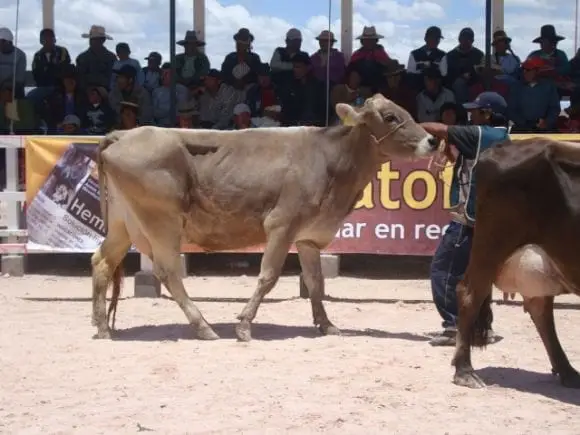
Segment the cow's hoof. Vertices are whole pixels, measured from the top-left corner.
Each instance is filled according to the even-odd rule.
[[[468,371],[456,371],[454,376],[453,383],[459,386],[465,387],[473,389],[478,389],[485,388],[486,384],[483,381],[479,376],[475,374],[473,370]]]
[[[207,325],[197,329],[196,333],[196,337],[201,340],[211,341],[212,340],[217,340],[220,338],[218,334],[208,325]]]
[[[560,381],[562,386],[567,388],[580,389],[580,374],[574,370],[574,371],[571,372],[564,375],[560,374]]]
[[[106,330],[99,330],[93,337],[93,339],[111,339],[111,333],[110,329],[107,328]]]
[[[335,326],[331,324],[327,325],[320,325],[319,327],[319,331],[320,331],[322,335],[332,335],[336,336],[341,335],[341,331]]]
[[[238,341],[243,342],[247,342],[251,341],[252,338],[251,333],[251,327],[249,322],[245,321],[241,321],[240,323],[236,325],[235,329],[235,333],[238,340]]]

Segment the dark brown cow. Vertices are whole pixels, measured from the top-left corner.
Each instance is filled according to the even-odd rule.
[[[567,293],[580,294],[579,242],[580,238],[580,144],[535,138],[501,144],[486,151],[478,162],[476,212],[477,219],[469,264],[464,281],[458,286],[459,320],[457,343],[453,364],[456,369],[454,380],[456,384],[473,388],[482,388],[485,384],[474,372],[471,362],[470,346],[484,347],[486,335],[492,320],[491,302],[492,284],[496,284],[504,292],[521,294],[524,299],[524,309],[530,314],[548,353],[553,373],[559,375],[562,386],[580,389],[580,375],[571,365],[558,339],[554,321],[554,296]]]

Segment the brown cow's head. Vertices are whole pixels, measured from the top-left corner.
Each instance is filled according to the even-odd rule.
[[[340,103],[336,105],[336,112],[344,124],[368,129],[372,140],[378,148],[379,152],[386,160],[393,157],[409,159],[417,157],[426,157],[437,151],[438,141],[424,130],[420,125],[416,123],[407,111],[392,101],[380,94],[376,94],[367,100],[361,108],[354,108],[348,104]]]

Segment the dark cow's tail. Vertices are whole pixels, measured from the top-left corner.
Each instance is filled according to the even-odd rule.
[[[477,304],[477,298],[473,291],[468,285],[467,276],[457,286],[457,290],[458,304],[460,304],[459,317],[465,316],[469,316],[473,321],[471,329],[468,333],[472,346],[485,348],[488,343],[488,338],[493,319],[493,315],[491,307],[492,296],[491,291],[484,300],[475,313],[472,312],[474,308],[471,304]],[[471,316],[468,315],[471,310]]]
[[[123,277],[123,266],[121,262],[114,271],[112,279],[112,294],[110,303],[107,314],[107,321],[110,325],[111,329],[115,330],[115,324],[116,316],[118,301],[120,296]]]
[[[486,297],[477,314],[474,325],[472,335],[472,345],[476,347],[485,348],[489,342],[489,335],[493,319],[493,313],[491,308],[492,296],[491,294]]]

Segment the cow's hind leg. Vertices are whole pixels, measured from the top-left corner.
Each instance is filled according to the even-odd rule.
[[[324,279],[322,272],[320,253],[320,249],[312,242],[306,241],[296,242],[297,249],[305,283],[308,289],[311,303],[314,325],[318,327],[321,333],[325,335],[339,335],[340,331],[329,320],[322,301],[324,292]]]
[[[580,375],[571,365],[562,347],[557,335],[554,318],[554,296],[548,297],[537,297],[529,299],[526,304],[526,309],[529,313],[543,342],[552,366],[553,373],[558,374],[562,385],[571,388],[580,388]]]
[[[161,246],[152,243],[152,250],[153,272],[166,287],[176,302],[183,311],[187,318],[190,324],[194,327],[197,338],[204,340],[214,340],[219,339],[219,337],[205,319],[200,311],[188,296],[181,277],[180,242],[172,244],[171,249],[165,249]]]
[[[286,258],[292,242],[288,232],[285,228],[279,228],[269,232],[268,238],[261,261],[261,267],[256,290],[238,317],[240,321],[235,330],[238,340],[247,342],[251,340],[251,323],[254,319],[257,313],[258,308],[266,294],[274,287],[280,276]]]
[[[107,318],[106,307],[106,297],[107,289],[115,271],[119,267],[131,245],[130,239],[124,223],[122,222],[118,222],[109,224],[109,228],[106,236],[100,247],[96,250],[91,259],[92,267],[92,280],[93,284],[92,303],[93,307],[92,320],[92,324],[97,327],[97,334],[93,337],[101,339],[110,338],[110,331]]]

